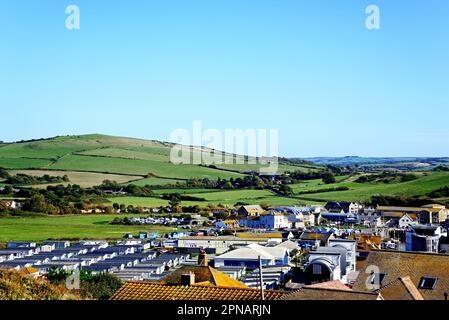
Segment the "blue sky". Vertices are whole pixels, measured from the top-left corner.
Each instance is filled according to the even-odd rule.
[[[201,120],[204,128],[279,129],[281,156],[449,156],[449,1],[363,0],[213,0],[116,1],[96,0],[46,1],[42,0],[0,0],[0,107],[1,113],[0,140],[9,141],[69,134],[100,133],[154,139],[168,140],[171,131],[177,128],[191,129],[193,120]],[[65,28],[65,7],[70,4],[78,5],[81,12],[81,30],[71,32]],[[381,30],[370,31],[365,28],[365,8],[372,3],[380,7]]]

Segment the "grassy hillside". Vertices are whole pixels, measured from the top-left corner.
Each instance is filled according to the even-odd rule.
[[[74,184],[80,181],[74,172],[83,172],[83,185],[90,185],[101,180],[112,178],[108,175],[124,175],[123,179],[114,179],[123,182],[142,180],[135,184],[143,185],[147,183],[152,185],[173,183],[180,180],[192,178],[208,178],[212,179],[221,178],[242,177],[244,172],[260,169],[260,165],[246,164],[226,164],[209,167],[197,165],[175,165],[169,161],[172,144],[156,141],[92,134],[94,135],[70,136],[58,137],[49,139],[9,144],[0,146],[0,167],[13,170],[22,170],[29,169],[50,171],[66,171],[68,175],[73,177]],[[298,170],[309,171],[320,166],[281,164],[279,168],[280,172]],[[238,159],[243,157],[221,153],[223,157]],[[154,175],[149,180],[145,178],[148,174]],[[200,152],[200,148],[196,148],[194,152]],[[36,173],[30,170],[30,176]],[[88,173],[97,173],[97,175],[88,175]]]
[[[374,195],[382,194],[385,195],[405,195],[409,196],[418,195],[425,195],[430,192],[444,186],[449,186],[449,172],[431,172],[419,174],[418,179],[412,181],[384,184],[386,183],[360,183],[354,182],[355,177],[344,179],[334,184],[325,185],[321,180],[315,180],[307,181],[303,183],[294,185],[293,189],[295,193],[303,191],[317,190],[329,188],[334,188],[342,186],[350,188],[346,191],[340,191],[320,193],[315,193],[298,196],[301,198],[319,201],[333,200],[340,201],[364,201],[368,200]]]

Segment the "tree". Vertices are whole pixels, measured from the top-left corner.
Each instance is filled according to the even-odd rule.
[[[7,185],[6,185],[3,190],[3,194],[7,195],[11,195],[13,192],[13,188],[11,186]]]
[[[89,274],[85,274],[84,279],[80,275],[81,283],[81,292],[83,296],[90,298],[102,300],[107,300],[111,298],[115,291],[116,291],[123,285],[120,279],[113,275],[108,273],[100,273],[95,275]]]
[[[64,270],[65,269],[54,267],[54,266],[50,268],[47,275],[47,279],[52,283],[54,284],[58,284],[66,280],[66,279],[71,273]]]
[[[171,208],[174,208],[180,205],[181,203],[181,195],[178,193],[171,193],[169,197],[169,204]]]
[[[329,172],[330,173],[327,173],[323,174],[322,181],[326,184],[331,184],[336,182],[336,180],[333,174]]]
[[[292,195],[293,193],[293,191],[291,187],[285,184],[282,184],[279,189],[280,193],[287,197]]]

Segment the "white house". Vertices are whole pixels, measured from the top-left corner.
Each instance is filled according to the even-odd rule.
[[[419,224],[418,223],[418,218],[416,214],[409,214],[405,213],[399,220],[399,228],[403,228],[404,229],[413,225]]]
[[[308,261],[305,267],[305,283],[310,284],[329,281],[339,280],[343,282],[347,282],[347,275],[351,272],[355,271],[356,267],[356,251],[355,253],[356,242],[353,240],[336,239],[329,241],[329,247],[320,247],[310,251]]]
[[[217,254],[219,254],[228,251],[231,247],[236,246],[245,246],[254,243],[261,244],[265,244],[271,239],[265,238],[249,237],[221,236],[199,236],[193,237],[189,236],[179,238],[177,242],[177,247],[182,248],[210,248],[215,249]]]
[[[255,269],[259,267],[259,256],[263,266],[279,266],[288,265],[288,249],[281,247],[264,247],[257,244],[252,244],[245,247],[236,249],[215,257],[214,260],[216,267],[240,267],[244,266],[248,269]]]
[[[264,215],[262,215],[256,218],[248,219],[242,219],[238,221],[240,225],[255,229],[274,229],[287,228],[291,228],[292,224],[288,217],[280,213],[274,212]]]

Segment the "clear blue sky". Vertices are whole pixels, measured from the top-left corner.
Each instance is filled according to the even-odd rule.
[[[171,131],[177,128],[191,128],[193,120],[201,120],[205,128],[279,128],[280,154],[286,156],[449,156],[449,1],[363,0],[178,0],[113,1],[101,0],[0,0],[0,105],[1,113],[0,140],[8,141],[71,134],[95,133],[168,140]],[[65,27],[65,7],[70,4],[77,4],[81,11],[81,30],[69,32]],[[370,31],[365,28],[365,7],[370,4],[379,5],[381,12],[381,30]]]

